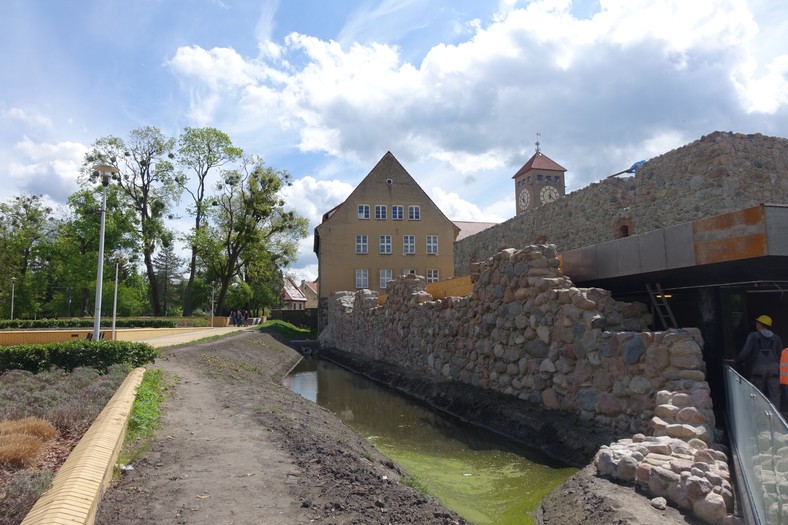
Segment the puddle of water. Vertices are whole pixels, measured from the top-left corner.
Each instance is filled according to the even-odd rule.
[[[533,524],[532,514],[543,497],[576,472],[576,468],[562,466],[539,453],[515,445],[497,435],[458,421],[391,390],[327,362],[304,359],[284,382],[290,389],[333,412],[349,426],[369,439],[378,449],[417,478],[445,505],[477,525],[494,524],[510,525]]]

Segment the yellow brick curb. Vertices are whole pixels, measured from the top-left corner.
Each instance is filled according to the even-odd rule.
[[[56,475],[50,489],[42,495],[22,522],[22,525],[58,524],[93,524],[101,498],[112,479],[114,466],[123,443],[127,422],[136,395],[136,391],[143,378],[145,368],[135,368],[127,377],[71,453]]]

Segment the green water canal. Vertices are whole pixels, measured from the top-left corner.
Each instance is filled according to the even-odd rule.
[[[409,472],[446,506],[477,525],[494,524],[509,525],[534,524],[533,513],[543,497],[576,472],[576,468],[561,465],[537,452],[517,445],[495,434],[464,423],[434,410],[414,400],[327,362],[316,360],[303,360],[285,381],[290,389],[328,409],[356,431],[365,436],[382,452]]]

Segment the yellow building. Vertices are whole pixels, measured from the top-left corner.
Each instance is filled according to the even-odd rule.
[[[387,282],[401,275],[412,273],[426,277],[429,283],[454,276],[453,245],[460,229],[445,216],[391,153],[387,152],[344,202],[323,215],[322,223],[315,228],[314,250],[318,258],[319,299],[328,298],[332,292],[350,290],[367,289],[384,292]]]

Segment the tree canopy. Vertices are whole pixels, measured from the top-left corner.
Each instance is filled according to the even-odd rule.
[[[153,126],[134,129],[124,138],[109,136],[97,139],[85,155],[80,172],[80,189],[70,196],[66,205],[56,210],[40,196],[22,194],[0,202],[0,274],[6,277],[0,285],[0,310],[8,319],[13,282],[15,318],[93,315],[103,186],[92,177],[96,165],[108,165],[117,170],[106,189],[105,232],[105,265],[102,308],[104,314],[111,308],[115,267],[110,257],[118,257],[118,310],[121,315],[161,315],[211,311],[212,288],[216,293],[218,314],[222,314],[231,285],[233,307],[254,310],[278,305],[281,295],[283,270],[295,259],[297,241],[307,235],[307,220],[288,210],[280,192],[290,181],[290,173],[267,166],[259,155],[245,155],[224,132],[213,128],[185,128],[178,137],[169,137]],[[190,220],[191,226],[184,230],[182,219]],[[185,206],[177,207],[184,196]]]

